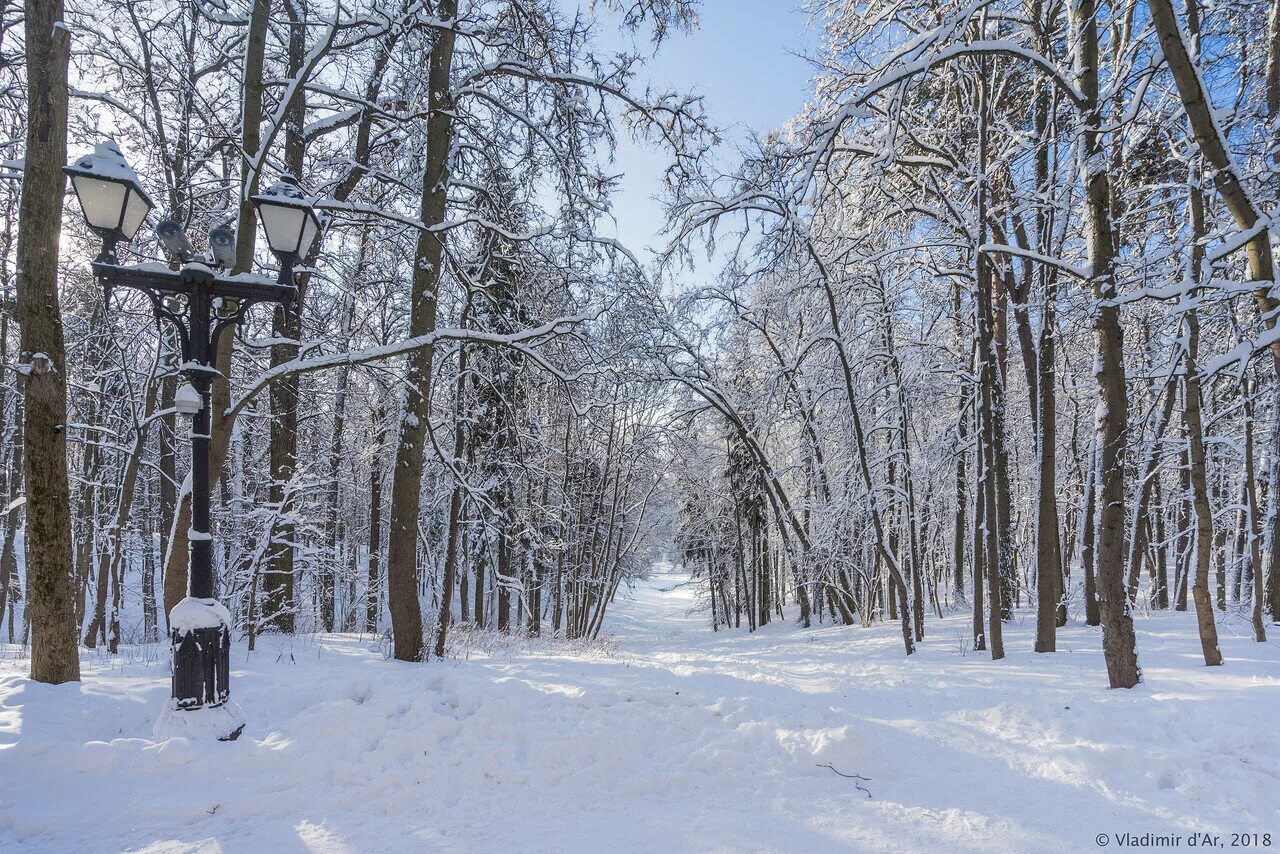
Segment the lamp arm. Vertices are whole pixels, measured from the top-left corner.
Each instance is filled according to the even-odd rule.
[[[147,294],[151,301],[158,325],[162,320],[168,320],[179,336],[180,351],[184,364],[192,360],[192,350],[189,330],[182,316],[170,310],[165,304],[162,296],[154,291],[144,288],[135,288]]]
[[[233,313],[224,317],[218,317],[211,333],[211,352],[216,352],[221,334],[229,327],[239,325],[243,320],[249,308],[257,304],[260,300],[242,299]]]
[[[119,287],[128,287],[145,295],[151,303],[157,326],[166,321],[172,325],[179,337],[180,352],[184,363],[192,360],[190,332],[182,316],[170,310],[164,303],[164,296],[151,288],[141,285],[116,281],[111,276],[100,276],[100,281],[104,289],[104,299],[109,301],[112,291]]]

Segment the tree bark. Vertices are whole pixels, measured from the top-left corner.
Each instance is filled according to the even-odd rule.
[[[1056,633],[1059,609],[1063,600],[1063,581],[1061,571],[1061,550],[1057,501],[1056,456],[1056,397],[1054,381],[1055,341],[1054,335],[1056,288],[1050,286],[1045,297],[1038,363],[1040,379],[1038,396],[1039,416],[1038,458],[1039,469],[1037,507],[1037,629],[1035,652],[1056,652]]]
[[[978,248],[985,243],[988,235],[987,208],[990,190],[987,177],[988,159],[989,95],[986,59],[979,59],[980,75],[978,90],[978,170],[980,184],[977,189],[977,245],[973,253],[977,291],[979,353],[978,426],[983,456],[980,496],[982,500],[984,571],[987,581],[988,618],[986,640],[993,660],[1003,659],[1004,653],[1001,621],[1008,602],[1005,594],[1007,561],[1003,557],[1008,550],[1004,538],[1008,531],[1001,516],[999,492],[1001,488],[999,434],[1003,426],[1003,419],[998,417],[997,408],[1001,403],[995,328],[995,283],[990,261]]]
[[[1186,359],[1184,378],[1184,418],[1187,430],[1189,470],[1195,519],[1195,572],[1192,589],[1203,656],[1207,666],[1221,665],[1223,660],[1219,648],[1212,601],[1208,584],[1214,531],[1208,491],[1201,409],[1201,386],[1197,360],[1198,356],[1199,322],[1195,308],[1190,308],[1183,314],[1187,332]],[[1191,267],[1192,286],[1199,284],[1201,272],[1202,240],[1205,231],[1204,199],[1199,190],[1193,187],[1189,204],[1192,224]],[[1197,291],[1194,286],[1190,297]]]
[[[12,450],[8,463],[8,474],[9,488],[5,497],[8,510],[5,516],[5,537],[3,547],[0,551],[0,587],[3,587],[9,604],[8,615],[8,642],[14,643],[14,612],[20,593],[20,588],[16,554],[16,542],[19,523],[23,510],[21,506],[14,507],[13,502],[23,493],[24,449],[22,424],[24,420],[22,395],[18,395],[15,401],[14,426],[12,433]]]
[[[454,444],[453,449],[454,482],[450,497],[444,568],[440,596],[440,605],[435,643],[435,654],[437,658],[443,657],[451,618],[451,606],[457,571],[459,549],[461,508],[465,486],[459,472],[465,452],[466,432],[464,428],[466,416],[465,400],[467,381],[467,345],[459,343],[458,372],[455,384]],[[464,309],[462,325],[466,323]],[[463,590],[462,600],[466,595]]]
[[[1095,443],[1091,450],[1089,469],[1085,480],[1082,512],[1083,520],[1081,527],[1081,561],[1083,573],[1083,593],[1085,602],[1086,626],[1100,626],[1101,620],[1098,603],[1095,566],[1096,544],[1097,492],[1097,451]]]
[[[382,532],[382,509],[383,477],[379,461],[384,442],[384,426],[385,414],[379,406],[372,414],[375,455],[370,474],[370,511],[367,547],[368,557],[366,599],[365,631],[373,634],[377,631],[380,612],[379,592],[381,571],[380,567]]]
[[[1254,458],[1254,417],[1253,390],[1247,378],[1242,387],[1245,426],[1244,437],[1245,459],[1245,482],[1248,537],[1248,563],[1252,585],[1251,596],[1251,619],[1255,642],[1266,642],[1265,625],[1263,619],[1263,600],[1264,596],[1262,578],[1261,535],[1257,489],[1256,468]]]
[[[964,596],[964,572],[966,541],[967,493],[966,459],[968,452],[968,418],[966,412],[971,393],[966,387],[961,389],[957,408],[955,464],[955,510],[953,536],[953,587],[956,603],[962,601]],[[955,327],[955,345],[958,353],[962,350],[964,340],[961,313],[962,306],[960,285],[958,280],[953,286],[953,323]],[[971,358],[968,373],[973,373]]]
[[[1036,360],[1034,383],[1029,379],[1034,405],[1033,422],[1037,432],[1038,478],[1036,543],[1037,549],[1037,628],[1035,652],[1056,652],[1056,630],[1065,615],[1065,604],[1057,498],[1056,455],[1057,433],[1055,373],[1057,270],[1040,265],[1036,273],[1043,286],[1042,323]],[[1050,191],[1048,126],[1051,107],[1048,84],[1041,82],[1038,87],[1034,106],[1035,124],[1038,141],[1035,162],[1036,185],[1040,193]],[[1051,220],[1038,205],[1035,216],[1038,245],[1046,247],[1051,235]],[[1042,49],[1048,45],[1047,27],[1041,26],[1042,5],[1036,0],[1033,15]]]
[[[1120,319],[1114,266],[1116,254],[1110,208],[1111,191],[1104,148],[1098,74],[1099,58],[1096,0],[1080,0],[1070,10],[1075,35],[1075,67],[1084,102],[1083,106],[1082,155],[1086,200],[1089,277],[1097,304],[1095,323],[1098,350],[1097,373],[1100,393],[1097,540],[1096,556],[1099,603],[1103,632],[1103,649],[1111,688],[1132,687],[1141,681],[1133,623],[1125,587],[1124,568],[1124,484],[1128,410],[1123,355],[1123,335]]]
[[[31,626],[31,679],[54,684],[80,680],[72,574],[72,549],[66,445],[67,388],[64,337],[58,298],[57,265],[65,179],[61,171],[67,157],[67,74],[71,36],[63,21],[62,0],[25,0],[25,46],[27,66],[27,120],[24,174],[21,192],[17,254],[17,318],[21,328],[21,361],[26,367],[24,422],[26,503],[25,561],[28,593],[27,611]]]
[[[417,535],[425,445],[424,429],[429,413],[429,395],[435,347],[429,345],[412,352],[408,357],[407,396],[400,422],[392,486],[388,564],[388,595],[394,638],[394,657],[401,661],[421,661],[424,655],[421,609],[417,593]],[[453,29],[439,29],[436,34],[428,69],[427,139],[422,191],[421,220],[427,227],[442,223],[446,214],[449,162],[453,138],[451,72],[455,37]],[[435,328],[444,252],[444,233],[422,230],[419,235],[411,289],[409,336],[425,336]],[[456,16],[456,0],[441,0],[436,17],[451,23]]]
[[[1143,462],[1137,473],[1139,478],[1136,488],[1135,507],[1130,525],[1127,594],[1131,602],[1136,601],[1142,564],[1146,558],[1146,552],[1151,529],[1149,507],[1156,480],[1159,461],[1158,446],[1172,414],[1175,400],[1176,383],[1171,382],[1161,390],[1164,400],[1157,422],[1152,431],[1143,456]]]

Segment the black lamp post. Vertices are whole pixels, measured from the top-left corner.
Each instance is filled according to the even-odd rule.
[[[182,266],[176,271],[154,264],[120,266],[114,250],[118,242],[131,240],[154,206],[116,145],[108,141],[66,168],[88,224],[103,240],[102,252],[91,266],[108,299],[113,288],[129,287],[149,297],[158,323],[168,321],[177,332],[183,363],[180,369],[187,380],[175,397],[175,409],[192,417],[191,515],[188,593],[169,613],[172,653],[172,697],[156,727],[157,735],[212,735],[224,740],[236,739],[244,727],[243,716],[229,693],[230,614],[215,598],[210,523],[210,389],[217,372],[212,363],[221,333],[243,320],[250,306],[262,302],[290,305],[294,299],[293,266],[307,251],[321,227],[308,199],[292,178],[253,198],[272,249],[281,259],[281,273],[277,281],[260,275],[227,273],[234,262],[235,234],[223,226],[210,231],[210,257],[197,257],[180,225],[168,219],[156,228],[170,255]]]

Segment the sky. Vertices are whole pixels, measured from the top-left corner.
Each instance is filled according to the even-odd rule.
[[[762,133],[779,126],[798,111],[808,96],[811,66],[797,54],[812,53],[817,38],[806,30],[806,16],[792,0],[703,0],[699,11],[700,25],[694,32],[671,34],[640,74],[637,83],[649,82],[655,90],[670,89],[702,95],[713,124],[726,130],[726,141],[743,137],[749,129]],[[624,175],[614,208],[618,239],[643,258],[645,248],[658,246],[657,234],[662,226],[662,209],[655,196],[660,193],[665,154],[653,147],[624,141],[616,152],[614,168]],[[630,44],[609,25],[600,27],[600,43],[603,48],[620,49]]]

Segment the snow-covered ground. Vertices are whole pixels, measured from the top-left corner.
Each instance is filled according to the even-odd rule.
[[[1106,690],[1097,631],[1075,623],[1063,631],[1057,655],[1030,654],[1032,620],[1009,627],[1003,662],[967,650],[967,616],[933,623],[919,654],[904,662],[896,627],[799,629],[787,622],[749,636],[745,631],[710,633],[681,577],[661,574],[616,602],[608,626],[613,640],[587,649],[553,641],[515,643],[424,666],[385,661],[376,641],[350,636],[265,640],[251,659],[241,647],[233,657],[233,690],[250,723],[242,739],[228,744],[151,739],[151,726],[168,693],[167,663],[158,647],[133,648],[116,658],[87,654],[82,683],[55,687],[32,684],[17,648],[0,646],[0,851],[609,851],[1096,851],[1098,835],[1164,834],[1217,833],[1271,833],[1271,846],[1280,848],[1280,644],[1253,644],[1242,622],[1224,626],[1225,668],[1201,667],[1191,613],[1139,618],[1139,644],[1147,683],[1133,692]]]

